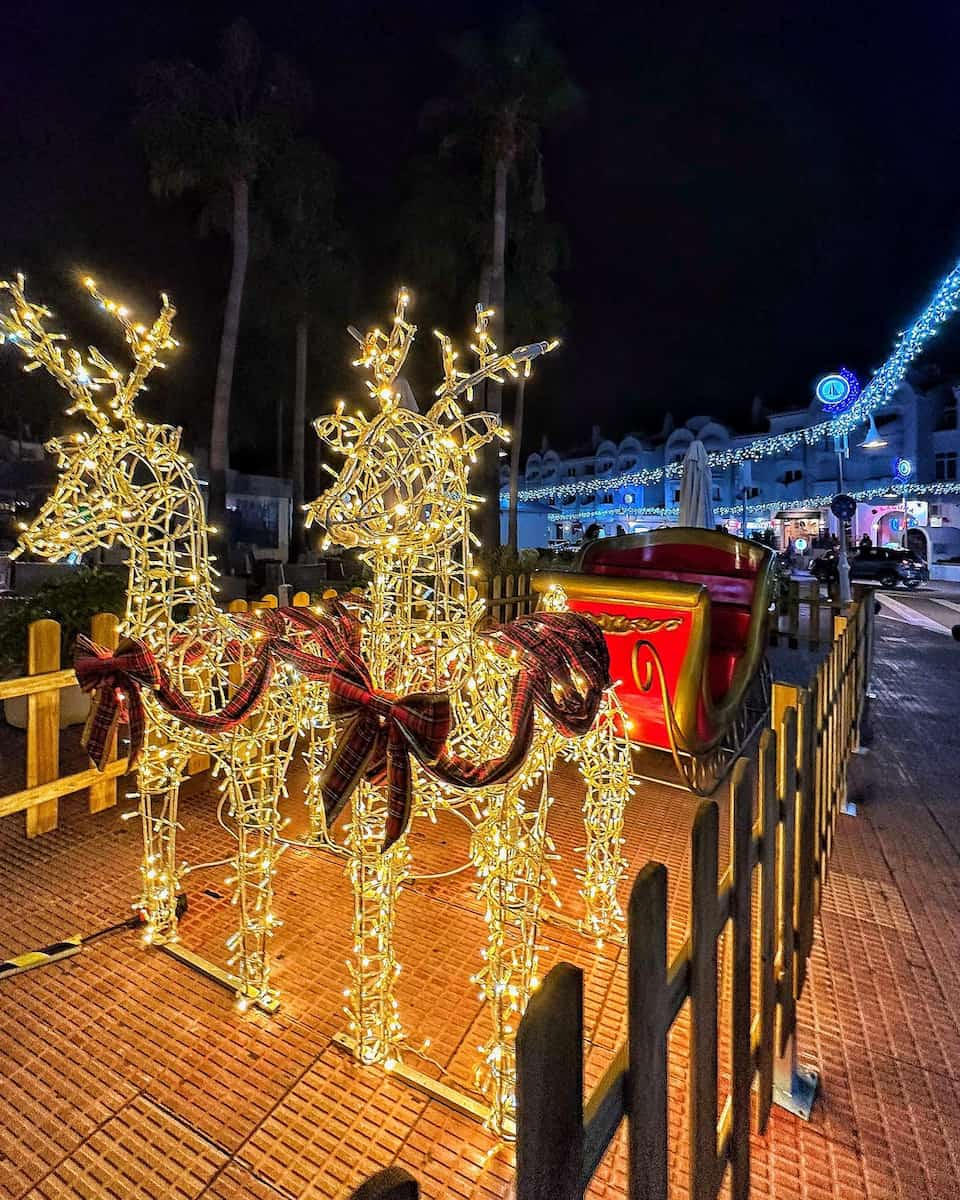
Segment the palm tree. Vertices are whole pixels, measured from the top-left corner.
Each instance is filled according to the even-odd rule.
[[[264,63],[261,45],[252,27],[242,18],[233,22],[221,36],[219,64],[210,72],[182,59],[143,67],[138,80],[139,106],[135,117],[149,160],[152,191],[160,197],[177,196],[190,189],[206,195],[205,218],[216,218],[227,202],[233,253],[214,392],[210,440],[210,516],[222,529],[225,518],[226,472],[229,467],[230,404],[239,327],[250,246],[250,191],[286,141],[291,127],[310,105],[310,87],[291,62],[274,54]]]
[[[295,363],[291,450],[294,519],[291,543],[291,560],[295,561],[304,548],[302,509],[305,498],[305,440],[307,373],[311,330],[320,300],[343,291],[345,258],[344,241],[334,219],[335,169],[332,160],[308,140],[292,143],[265,184],[265,199],[269,217],[276,226],[274,247],[269,257],[273,314],[295,330]]]
[[[541,131],[580,104],[581,93],[568,74],[562,54],[546,39],[540,20],[532,14],[511,20],[493,40],[478,33],[467,33],[449,47],[459,72],[453,89],[456,99],[432,105],[435,113],[446,114],[452,129],[443,146],[450,151],[465,143],[472,146],[481,171],[482,186],[492,192],[492,228],[488,256],[481,269],[481,298],[495,310],[489,331],[501,349],[505,347],[507,262],[509,237],[508,206],[511,182],[517,197],[527,192],[529,208],[543,208]],[[497,450],[488,448],[483,471],[487,502],[483,541],[492,550],[499,544],[499,476]],[[486,409],[499,414],[502,410],[501,386],[492,382],[487,384]]]

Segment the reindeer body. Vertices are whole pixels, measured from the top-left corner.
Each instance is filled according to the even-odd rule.
[[[475,348],[481,364],[475,373],[459,372],[450,339],[440,334],[444,376],[431,409],[423,415],[401,402],[396,380],[416,330],[406,319],[406,294],[401,292],[391,334],[368,333],[358,364],[371,370],[369,387],[380,408],[372,419],[338,412],[315,423],[320,436],[347,459],[343,471],[306,513],[336,544],[364,547],[372,575],[362,651],[376,686],[392,694],[443,691],[449,696],[453,716],[451,742],[463,759],[482,763],[507,752],[510,740],[509,713],[519,663],[498,653],[481,634],[484,606],[470,585],[472,556],[470,469],[480,445],[503,432],[495,415],[465,411],[481,378],[528,370],[532,359],[553,347],[543,342],[500,356],[486,334],[487,313],[478,306]],[[492,1034],[483,1049],[478,1078],[491,1100],[490,1123],[500,1135],[510,1130],[515,1115],[513,1026],[537,980],[537,937],[544,898],[554,898],[546,782],[560,752],[577,759],[587,782],[587,857],[584,928],[596,937],[612,932],[621,918],[616,891],[622,868],[620,841],[624,803],[630,790],[628,752],[616,729],[616,700],[609,694],[592,733],[571,742],[538,713],[532,745],[523,767],[506,782],[470,791],[440,783],[425,770],[417,771],[414,815],[429,815],[448,807],[476,812],[470,849],[489,928],[484,961],[474,978],[492,1010]],[[366,783],[357,790],[348,838],[355,898],[353,983],[349,1016],[359,1058],[387,1063],[401,1052],[403,1033],[393,989],[397,968],[392,949],[397,894],[411,867],[405,837],[381,853],[386,798]],[[562,610],[564,598],[557,592],[548,603]]]
[[[14,301],[9,314],[0,318],[0,331],[25,353],[30,365],[44,366],[73,397],[71,412],[81,413],[93,428],[49,444],[58,457],[59,483],[21,539],[22,546],[54,561],[72,549],[87,552],[119,542],[129,550],[127,607],[119,632],[144,643],[178,691],[201,713],[210,712],[251,662],[257,644],[216,606],[203,500],[193,469],[180,450],[180,430],[142,420],[135,413],[134,400],[163,351],[174,344],[170,334],[174,311],[167,298],[152,329],[130,323],[123,309],[101,297],[90,280],[87,286],[96,300],[120,322],[134,358],[134,367],[125,378],[99,351],[91,349],[87,362],[71,349],[65,358],[57,343],[63,338],[44,329],[49,311],[26,300],[20,279],[4,286]],[[238,843],[233,881],[241,926],[228,941],[240,1008],[254,1002],[272,1008],[275,998],[269,984],[268,943],[277,921],[272,911],[273,877],[279,855],[277,806],[294,743],[307,714],[317,707],[316,687],[283,666],[276,672],[266,695],[249,718],[231,730],[200,730],[179,719],[146,690],[147,733],[138,764],[138,797],[144,844],[141,893],[135,904],[144,914],[146,943],[177,941],[176,899],[184,867],[177,861],[178,795],[189,757],[198,753],[211,756],[237,827]],[[101,387],[113,388],[112,401],[101,407],[92,394]]]

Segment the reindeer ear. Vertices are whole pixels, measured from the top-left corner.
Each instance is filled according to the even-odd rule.
[[[337,450],[343,450],[345,439],[356,441],[362,434],[368,422],[362,415],[352,416],[345,416],[341,410],[332,415],[316,418],[312,424],[319,438]]]
[[[462,416],[448,428],[454,435],[458,437],[465,451],[472,455],[483,445],[492,440],[495,436],[503,434],[503,428],[497,416],[491,413],[481,412]]]

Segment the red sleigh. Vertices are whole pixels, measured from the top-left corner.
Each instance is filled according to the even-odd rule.
[[[679,528],[598,540],[584,548],[571,573],[536,576],[535,586],[540,592],[556,584],[566,593],[570,609],[590,615],[603,628],[610,653],[612,678],[621,682],[617,692],[626,714],[630,740],[637,746],[669,751],[686,785],[697,794],[709,794],[725,774],[759,725],[766,720],[771,692],[765,655],[772,590],[773,552],[759,543],[701,529]]]

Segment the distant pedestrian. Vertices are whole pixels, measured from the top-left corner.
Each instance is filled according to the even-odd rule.
[[[861,538],[859,542],[859,549],[861,553],[871,550],[873,546],[872,538],[866,532]]]

